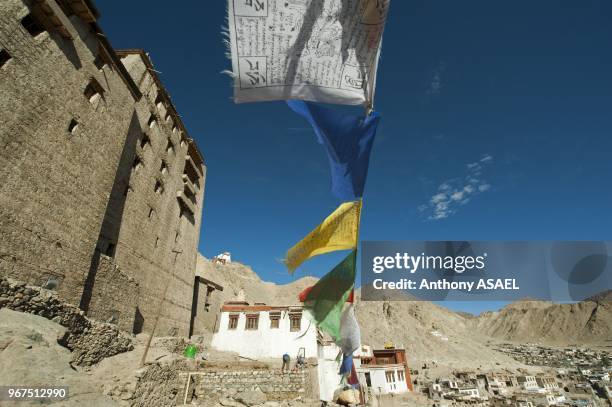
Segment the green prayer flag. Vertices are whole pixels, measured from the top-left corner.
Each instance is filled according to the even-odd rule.
[[[320,329],[326,332],[337,342],[340,338],[340,329],[342,313],[346,302],[354,286],[356,274],[356,251],[354,250],[331,271],[323,277],[309,290],[304,301],[304,306],[310,310],[317,325]]]

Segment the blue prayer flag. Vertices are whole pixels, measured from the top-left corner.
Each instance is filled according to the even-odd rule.
[[[339,374],[342,375],[347,375],[351,373],[353,365],[353,359],[352,354],[348,354],[348,355],[344,354],[343,357],[340,368]]]
[[[312,126],[317,136],[318,142],[324,146],[330,163],[332,182],[332,193],[343,201],[351,201],[362,198],[368,169],[370,154],[380,119],[380,115],[377,111],[367,116],[355,115],[332,109],[319,104],[297,100],[290,100],[286,102],[291,109],[308,120]]]

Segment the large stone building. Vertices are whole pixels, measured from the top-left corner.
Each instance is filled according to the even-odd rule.
[[[161,310],[157,333],[188,335],[193,304],[194,274],[200,228],[206,170],[201,153],[190,137],[146,53],[141,50],[114,51],[97,23],[98,12],[90,0],[3,0],[0,4],[0,245],[0,274],[55,290],[66,300],[80,306],[90,316],[115,322],[124,329],[135,332],[150,331]]]

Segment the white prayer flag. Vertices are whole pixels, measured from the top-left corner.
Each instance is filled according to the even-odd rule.
[[[374,93],[376,74],[384,27],[390,0],[228,0],[228,29],[234,81],[234,99],[236,103],[296,99],[327,103],[356,105],[372,101]]]

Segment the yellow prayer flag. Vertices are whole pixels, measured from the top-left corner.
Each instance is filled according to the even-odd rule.
[[[291,274],[306,260],[314,256],[334,251],[352,249],[356,248],[357,244],[361,205],[361,200],[358,201],[343,203],[316,228],[287,252],[285,263]]]

